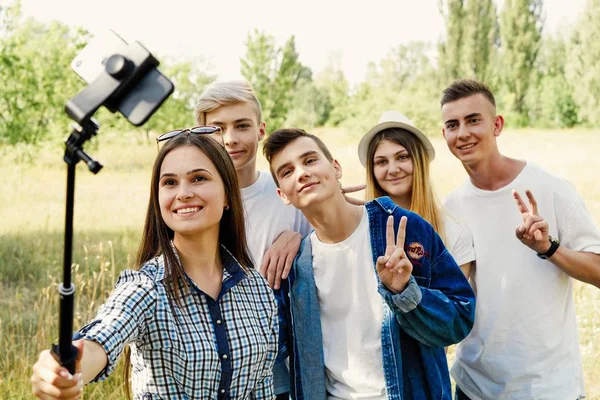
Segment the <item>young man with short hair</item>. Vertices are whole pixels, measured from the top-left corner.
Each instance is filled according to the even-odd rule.
[[[277,196],[275,183],[269,173],[258,171],[256,167],[256,157],[259,143],[265,135],[266,124],[262,119],[261,105],[250,84],[245,81],[224,81],[212,84],[203,92],[195,108],[196,121],[200,125],[211,125],[220,127],[223,143],[234,164],[241,189],[246,218],[246,230],[248,246],[257,268],[267,279],[272,287],[278,288],[281,279],[286,277],[298,250],[301,238],[312,229],[307,221],[298,210],[293,207],[284,205]],[[289,390],[289,376],[284,362],[280,358],[274,369],[274,387],[279,399],[287,399]]]
[[[457,399],[548,399],[565,400],[585,397],[572,288],[573,278],[600,287],[600,233],[580,196],[570,183],[531,163],[501,155],[496,142],[504,127],[504,118],[496,113],[494,96],[485,85],[470,79],[454,83],[444,91],[441,103],[444,137],[450,150],[462,163],[470,179],[449,195],[445,202],[446,209],[469,226],[473,234],[477,259],[474,277],[478,298],[475,325],[471,333],[458,347],[452,374],[457,383]],[[530,205],[525,204],[519,193],[526,193]]]
[[[385,196],[361,206],[348,203],[340,189],[341,167],[320,139],[299,129],[282,129],[272,133],[265,143],[264,150],[282,201],[301,210],[315,230],[303,240],[288,279],[277,294],[286,316],[279,327],[288,333],[287,348],[290,353],[290,367],[293,385],[291,393],[296,400],[337,399],[451,399],[451,389],[444,347],[462,340],[471,329],[475,312],[474,295],[468,282],[432,227],[418,215],[400,208]]]

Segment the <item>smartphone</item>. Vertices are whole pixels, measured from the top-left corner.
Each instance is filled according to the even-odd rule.
[[[103,31],[92,38],[88,43],[71,62],[71,67],[77,75],[87,83],[92,83],[104,70],[106,61],[112,54],[125,54],[128,49],[128,44],[119,35],[112,31]]]
[[[174,91],[174,86],[172,82],[155,68],[150,68],[132,89],[120,99],[117,109],[133,125],[141,127],[161,105]],[[130,49],[129,44],[113,31],[104,31],[95,36],[78,54],[71,63],[71,67],[77,75],[81,77],[86,83],[91,84],[105,71],[105,64],[107,59],[114,54],[127,55]]]

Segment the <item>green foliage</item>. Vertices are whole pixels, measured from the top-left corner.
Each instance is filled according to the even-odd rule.
[[[463,77],[465,70],[463,60],[464,56],[462,51],[465,26],[465,19],[464,0],[438,0],[438,8],[445,20],[446,26],[446,34],[445,41],[440,42],[438,46],[438,51],[439,55],[438,60],[441,80],[446,83]]]
[[[588,0],[585,9],[580,15],[579,21],[575,24],[575,31],[570,44],[570,52],[569,63],[566,68],[568,80],[573,83],[575,101],[579,109],[579,119],[590,126],[600,126],[600,43],[598,39],[600,35],[600,0]]]
[[[325,125],[331,114],[333,107],[327,91],[319,87],[313,80],[301,80],[293,97],[290,109],[286,117],[285,125],[289,127],[298,127],[309,130],[313,128]]]
[[[432,134],[438,131],[439,121],[439,90],[436,84],[436,71],[429,56],[431,46],[422,42],[414,42],[407,45],[402,45],[395,48],[386,55],[379,65],[371,64],[367,80],[360,85],[348,103],[347,112],[347,118],[342,125],[352,132],[363,133],[377,122],[383,112],[392,109],[403,113],[425,132]]]
[[[561,38],[551,38],[544,40],[538,59],[537,66],[534,75],[535,79],[525,99],[526,107],[528,111],[529,121],[537,126],[548,128],[569,128],[575,126],[578,122],[578,106],[575,101],[573,87],[566,77],[565,72],[568,56],[567,42]]]
[[[341,122],[347,118],[346,110],[349,102],[350,90],[350,86],[341,68],[341,56],[338,54],[332,54],[329,58],[327,66],[319,75],[316,80],[317,87],[324,92],[327,99],[330,105],[324,124],[332,126],[339,126]]]
[[[445,86],[456,79],[473,78],[484,82],[494,89],[498,86],[496,66],[498,59],[498,51],[500,44],[500,36],[497,12],[494,0],[439,0],[438,5],[440,11],[446,22],[446,39],[438,44],[438,60],[439,70],[436,81]]]
[[[66,136],[69,132],[71,122],[63,110],[67,100],[78,93],[85,85],[70,68],[71,61],[91,37],[86,31],[58,23],[42,24],[31,19],[23,20],[19,1],[0,9],[0,85],[0,144],[24,143],[38,146],[44,141],[54,140],[58,144],[58,138]],[[124,117],[118,113],[112,114],[102,106],[95,116],[100,123],[100,134],[107,131],[143,133],[148,141],[150,131],[160,132],[193,125],[193,107],[196,99],[207,85],[215,80],[216,76],[205,73],[200,61],[164,62],[159,68],[175,85],[175,92],[160,108],[143,127],[137,128],[130,125]]]
[[[19,2],[0,9],[0,75],[2,79],[0,83],[0,143],[13,144],[21,142],[35,144],[59,132],[63,134],[69,129],[69,122],[63,110],[66,100],[77,92],[78,79],[67,67],[86,41],[88,34],[80,29],[71,28],[60,23],[42,24],[31,19],[23,20]]]
[[[263,111],[263,120],[267,122],[267,130],[272,131],[281,127],[286,119],[296,90],[301,79],[311,79],[312,71],[300,63],[298,53],[295,47],[295,39],[292,35],[282,47],[277,47],[274,37],[263,32],[256,30],[248,35],[246,43],[247,48],[245,56],[241,61],[241,73],[253,86],[261,103]]]
[[[508,109],[518,115],[517,123],[521,126],[526,126],[528,122],[527,113],[525,107],[525,97],[528,92],[541,43],[541,36],[543,24],[542,10],[543,0],[506,0],[500,16],[501,49],[500,54],[502,62],[502,84],[506,91],[505,98],[507,102]]]
[[[499,46],[499,28],[496,7],[493,0],[467,0],[464,16],[464,39],[461,45],[464,56],[463,62],[464,66],[464,74],[486,83],[491,86],[496,86],[494,65],[497,58],[497,53]]]

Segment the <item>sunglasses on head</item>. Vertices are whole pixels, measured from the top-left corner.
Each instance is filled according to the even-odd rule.
[[[189,132],[195,134],[212,134],[216,133],[221,132],[221,128],[216,126],[195,126],[197,127],[174,130],[160,135],[156,139],[157,144],[163,141],[168,140],[180,134],[185,132]]]

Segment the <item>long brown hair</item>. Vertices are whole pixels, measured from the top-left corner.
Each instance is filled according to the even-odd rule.
[[[160,150],[155,160],[152,172],[150,195],[144,227],[141,240],[136,259],[136,269],[140,269],[150,260],[160,255],[164,256],[165,281],[170,298],[171,307],[182,305],[181,298],[189,293],[189,289],[182,266],[178,260],[171,243],[175,233],[166,224],[161,215],[158,197],[160,174],[160,169],[165,158],[172,150],[184,146],[196,146],[213,162],[223,182],[225,192],[225,196],[228,201],[229,209],[225,210],[219,224],[219,243],[225,246],[244,269],[253,268],[252,260],[249,254],[245,230],[244,213],[241,194],[232,160],[223,147],[215,140],[207,136],[184,132],[168,141]],[[129,384],[131,363],[130,358],[130,350],[128,346],[125,351],[124,385],[127,398],[131,399],[131,393]]]
[[[383,190],[376,180],[374,172],[374,156],[377,148],[384,139],[400,145],[406,149],[413,163],[413,179],[411,195],[410,211],[417,213],[433,226],[437,233],[444,239],[442,211],[434,192],[430,178],[430,160],[427,152],[421,141],[413,134],[403,129],[397,128],[390,128],[381,131],[370,141],[367,152],[367,160],[366,164],[367,174],[366,200],[369,201],[382,196],[388,196],[389,194]]]

